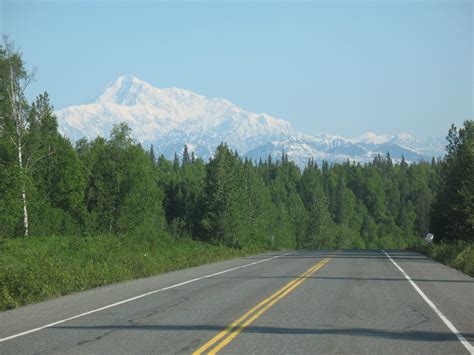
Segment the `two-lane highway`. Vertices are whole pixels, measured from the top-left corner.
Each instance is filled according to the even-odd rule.
[[[0,354],[37,353],[81,353],[85,354],[122,353],[236,353],[299,354],[356,353],[473,354],[474,332],[474,286],[472,278],[416,253],[405,251],[304,251],[268,254],[232,260],[96,289],[25,307],[0,314]]]

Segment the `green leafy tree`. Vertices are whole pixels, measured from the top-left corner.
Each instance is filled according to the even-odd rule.
[[[33,79],[35,72],[28,72],[24,67],[21,56],[14,48],[13,43],[4,35],[4,43],[0,50],[0,72],[1,76],[0,81],[2,100],[2,115],[0,123],[0,137],[2,145],[7,144],[12,146],[9,148],[5,148],[4,152],[8,156],[2,158],[2,165],[11,165],[7,159],[13,157],[10,153],[14,152],[14,162],[17,166],[13,169],[9,169],[10,174],[5,174],[6,184],[13,188],[14,191],[19,190],[19,196],[22,212],[22,227],[24,236],[29,236],[29,203],[28,199],[29,193],[28,189],[31,183],[28,170],[27,159],[25,155],[25,137],[29,132],[29,128],[28,114],[29,106],[25,98],[25,91]],[[11,218],[17,215],[17,211],[11,210],[17,208],[18,203],[12,203],[6,212],[8,216],[7,221],[12,222]],[[9,195],[9,199],[13,196]]]
[[[131,136],[131,130],[125,123],[113,127],[109,142],[102,138],[98,138],[91,143],[89,148],[82,148],[86,153],[80,157],[90,165],[86,195],[86,204],[88,212],[88,224],[85,228],[90,232],[102,232],[120,234],[157,231],[164,229],[164,215],[162,207],[163,193],[158,184],[153,164],[141,146],[135,143]]]

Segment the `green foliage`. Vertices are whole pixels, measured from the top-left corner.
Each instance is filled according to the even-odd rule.
[[[311,160],[303,172],[299,185],[299,189],[302,200],[308,213],[308,219],[306,225],[306,231],[304,239],[301,242],[301,247],[317,249],[320,248],[331,248],[335,243],[336,232],[335,229],[335,224],[331,219],[329,211],[328,197],[323,187],[323,179],[320,171]]]
[[[164,214],[162,206],[163,196],[162,190],[157,183],[153,163],[145,151],[133,141],[129,127],[124,123],[113,128],[109,142],[100,137],[90,143],[82,141],[79,148],[80,159],[89,166],[85,174],[88,181],[85,192],[85,205],[87,212],[84,228],[87,234],[102,233],[109,233],[124,234],[140,232],[145,233],[153,232],[164,229]]]
[[[113,127],[109,140],[98,138],[91,142],[81,139],[74,148],[57,133],[57,126],[47,95],[43,93],[33,105],[30,116],[31,128],[28,145],[40,159],[31,174],[28,186],[31,203],[31,230],[33,235],[76,235],[115,234],[124,236],[137,233],[148,234],[167,230],[176,238],[191,238],[235,248],[403,248],[428,231],[429,211],[437,174],[437,163],[393,164],[389,158],[376,157],[371,164],[361,165],[348,163],[330,165],[324,162],[321,170],[311,159],[303,172],[283,154],[281,161],[268,160],[257,165],[242,159],[224,143],[218,147],[213,158],[207,164],[191,155],[185,146],[181,164],[177,156],[172,163],[161,156],[157,160],[153,149],[147,152],[132,139],[129,127],[125,123]],[[9,207],[12,224],[0,230],[4,236],[10,236],[20,232],[21,205],[18,198],[18,189],[12,188],[4,196],[10,200],[4,205]],[[14,169],[7,169],[4,174],[7,187],[9,171],[11,181],[15,180]]]
[[[21,193],[22,182],[28,179],[18,165],[17,154],[17,150],[15,145],[16,139],[16,129],[15,122],[12,117],[12,104],[7,89],[12,86],[10,67],[12,68],[12,72],[18,74],[18,78],[24,78],[27,74],[24,68],[22,59],[18,53],[8,53],[5,47],[0,45],[0,237],[4,236],[21,235],[22,204],[20,199]],[[27,106],[22,97],[22,104]]]
[[[173,167],[173,165],[162,156],[158,160],[155,170],[157,174],[158,183],[164,186],[165,197],[164,202],[166,217],[170,230],[173,235],[184,236],[198,235],[200,228],[204,189],[206,174],[206,167],[204,163],[201,159],[188,159],[186,151],[183,154],[183,163],[181,169],[179,166]]]
[[[448,136],[447,155],[441,166],[441,171],[438,190],[432,209],[432,230],[435,234],[436,240],[453,241],[457,240],[474,241],[474,121],[470,120],[464,122],[464,127],[458,130],[453,125],[450,130]]]
[[[76,237],[58,236],[38,237],[26,239],[5,239],[0,241],[0,311],[62,295],[125,280],[133,279],[216,261],[253,252],[258,252],[258,249],[238,250],[220,246],[215,246],[186,239],[174,239],[165,234],[156,235],[130,235],[125,238],[121,238],[114,235],[97,235],[93,237]]]
[[[239,212],[238,200],[241,196],[238,190],[240,186],[238,185],[240,176],[236,175],[240,172],[237,165],[237,158],[228,147],[226,144],[221,144],[217,149],[213,158],[207,166],[204,202],[205,212],[201,224],[203,228],[203,235],[206,240],[213,242],[221,242],[228,246],[239,247]]]
[[[425,243],[421,241],[419,241],[411,247],[417,251],[425,254],[437,261],[459,270],[473,277],[474,277],[474,244],[464,241],[459,241],[447,243],[445,242],[430,244]]]

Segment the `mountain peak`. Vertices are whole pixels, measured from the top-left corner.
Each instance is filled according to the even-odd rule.
[[[190,137],[205,136],[218,142],[226,141],[242,152],[248,150],[249,145],[255,143],[249,141],[272,135],[278,136],[291,134],[293,130],[289,122],[274,118],[264,113],[258,114],[247,111],[222,98],[210,98],[185,89],[175,88],[157,88],[131,75],[125,75],[119,77],[105,88],[96,101],[88,105],[72,106],[56,112],[63,130],[73,137],[85,137],[94,138],[98,135],[106,135],[113,124],[124,121],[128,123],[132,129],[136,138],[142,142],[155,142],[163,136],[180,134]]]
[[[141,100],[144,94],[146,97],[146,92],[151,90],[154,88],[144,81],[132,75],[124,75],[118,77],[115,81],[108,85],[103,92],[97,99],[97,103],[112,103],[127,106],[132,106],[138,104]]]
[[[377,135],[376,133],[370,132],[366,132],[355,141],[357,142],[369,144],[382,144],[388,142],[392,137],[388,135]]]
[[[108,104],[124,106],[149,106],[172,105],[185,101],[188,106],[192,101],[194,104],[207,98],[188,90],[174,87],[161,89],[153,86],[146,82],[132,75],[124,75],[118,77],[115,81],[106,86],[103,92],[97,98],[96,103],[101,104]]]
[[[416,140],[414,137],[407,133],[399,133],[396,137],[395,139],[397,143],[404,143],[411,144],[417,141]]]
[[[118,84],[119,85],[141,84],[147,84],[146,82],[132,75],[126,74],[128,75],[123,75],[118,77],[114,82],[114,85]]]

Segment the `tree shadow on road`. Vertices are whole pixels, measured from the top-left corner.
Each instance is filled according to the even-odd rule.
[[[431,331],[409,330],[393,330],[366,328],[332,328],[328,327],[314,328],[299,328],[250,326],[243,329],[241,333],[258,334],[267,334],[327,336],[328,335],[366,337],[408,341],[425,341],[434,342],[459,341],[452,332]],[[201,331],[218,332],[227,328],[227,326],[213,325],[151,325],[131,324],[129,325],[102,325],[80,326],[61,326],[51,327],[54,329],[69,330],[116,330],[139,331],[176,332],[191,331]],[[468,339],[474,338],[474,333],[462,334]]]

